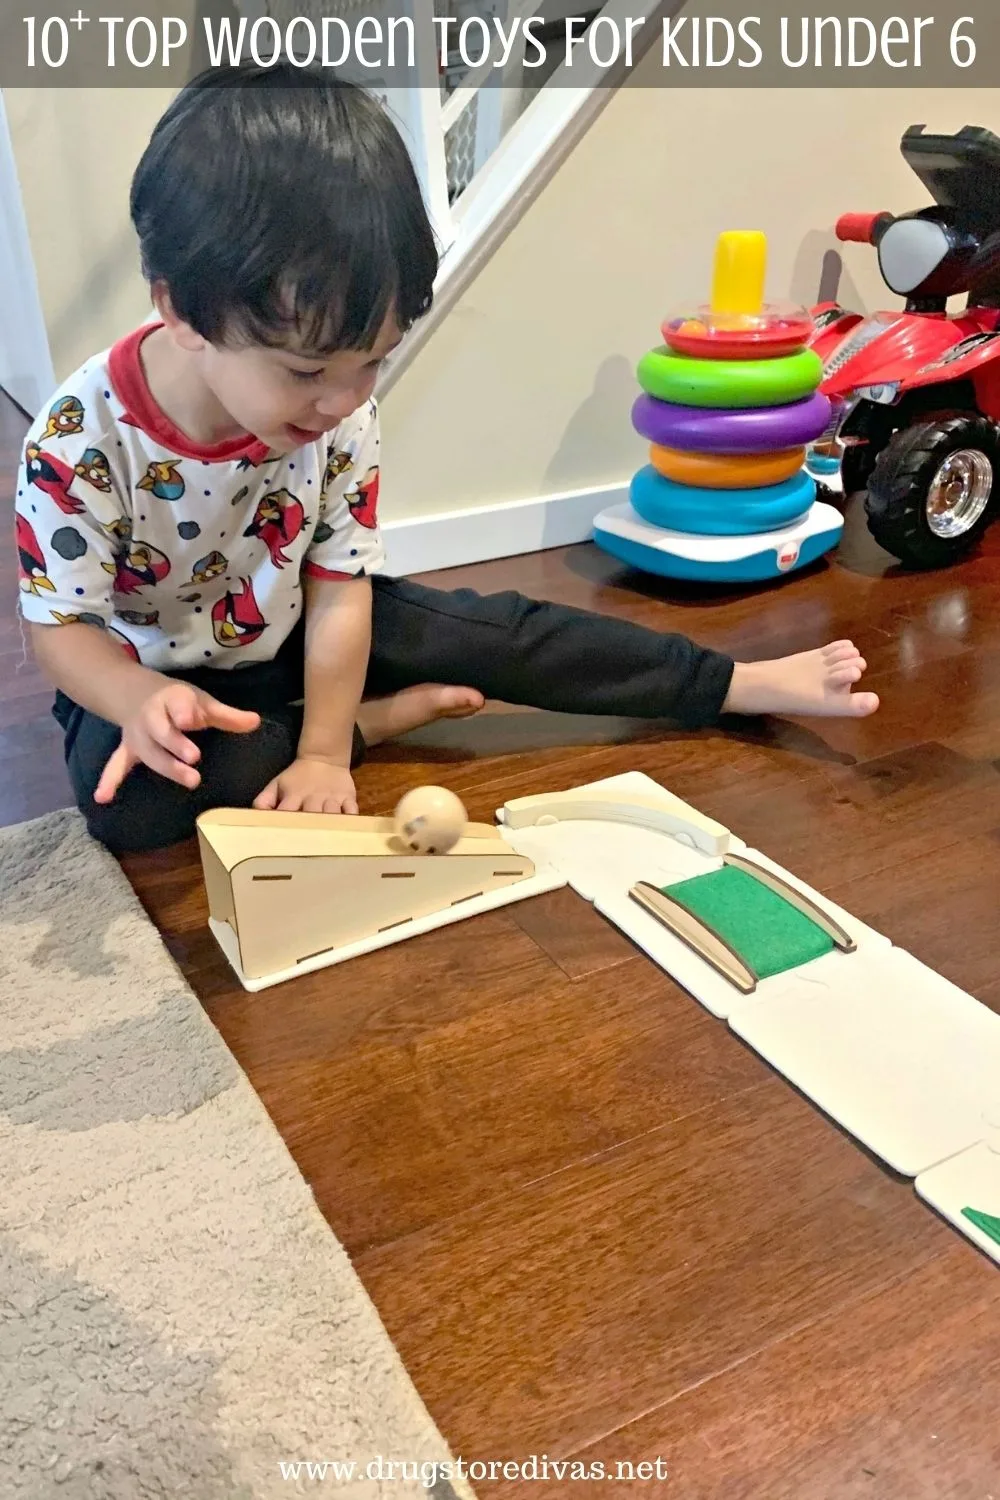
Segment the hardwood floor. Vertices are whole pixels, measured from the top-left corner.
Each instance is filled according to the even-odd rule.
[[[669,1480],[595,1486],[551,1475],[530,1486],[535,1497],[659,1492],[680,1500],[1000,1500],[1000,1275],[986,1260],[685,994],[581,901],[565,890],[441,931],[253,998],[237,987],[209,934],[196,850],[189,845],[124,864],[170,950],[267,1106],[335,1232],[349,1250],[436,1422],[465,1461],[566,1459],[661,1464]],[[839,559],[777,586],[717,597],[632,576],[588,546],[443,574],[485,590],[508,586],[688,633],[747,659],[785,653],[849,634],[861,645],[884,705],[874,720],[818,726],[775,721],[689,736],[625,722],[574,720],[493,706],[476,720],[440,726],[376,753],[358,777],[365,810],[388,811],[407,786],[442,779],[463,797],[472,817],[490,821],[502,798],[635,768],[647,771],[999,1011],[996,929],[1000,868],[1000,527],[975,559],[944,575],[905,576],[877,551],[854,510]],[[69,801],[48,692],[26,663],[13,609],[0,627],[0,746],[7,768],[0,819],[14,822]],[[7,508],[22,419],[0,405],[0,496]],[[512,1500],[524,1484],[477,1482],[479,1494]],[[5,552],[0,568],[13,607],[13,559]]]

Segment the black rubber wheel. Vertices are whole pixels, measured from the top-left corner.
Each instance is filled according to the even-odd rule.
[[[1000,435],[995,424],[975,413],[952,412],[934,414],[896,433],[878,456],[868,484],[866,507],[869,529],[880,546],[908,566],[927,569],[949,566],[968,554],[978,543],[995,516],[1000,498]],[[969,487],[968,498],[950,509],[942,503],[939,483],[943,468],[950,459],[958,494],[963,495],[963,475]]]
[[[841,476],[844,498],[867,489],[874,465],[871,445],[865,445],[856,447],[848,447],[844,453],[841,462]]]

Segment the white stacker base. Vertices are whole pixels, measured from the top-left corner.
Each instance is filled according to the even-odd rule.
[[[838,545],[843,529],[843,515],[827,503],[816,500],[805,516],[778,530],[747,535],[696,534],[665,529],[644,521],[627,501],[608,508],[594,519],[594,541],[599,547],[634,568],[669,578],[715,583],[752,583],[785,576],[815,561]]]

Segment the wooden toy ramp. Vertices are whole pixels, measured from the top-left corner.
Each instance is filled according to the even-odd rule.
[[[445,924],[565,885],[565,877],[547,864],[516,853],[493,826],[469,823],[457,844],[445,855],[413,854],[395,835],[393,818],[217,809],[200,816],[197,828],[213,933],[244,987],[254,991]]]

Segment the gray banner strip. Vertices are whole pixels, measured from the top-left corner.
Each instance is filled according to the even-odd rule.
[[[771,0],[689,0],[667,18],[655,13],[651,0],[636,0],[634,12],[588,24],[595,11],[589,1],[578,16],[546,27],[538,16],[520,16],[525,85],[561,69],[554,86],[576,86],[571,62],[608,67],[647,55],[636,86],[672,88],[939,88],[995,89],[1000,75],[1000,0],[945,0],[912,13],[880,0],[815,0],[805,4]],[[255,0],[244,15],[232,0],[5,0],[0,25],[0,87],[179,87],[209,64],[233,66],[244,49],[265,66],[277,59],[319,63],[331,76],[367,81],[375,87],[403,87],[427,81],[417,75],[410,18],[390,0],[301,0]],[[441,59],[474,67],[483,62],[490,27],[477,20],[461,27],[438,16],[435,25]],[[510,51],[510,36],[492,36],[495,63]]]

